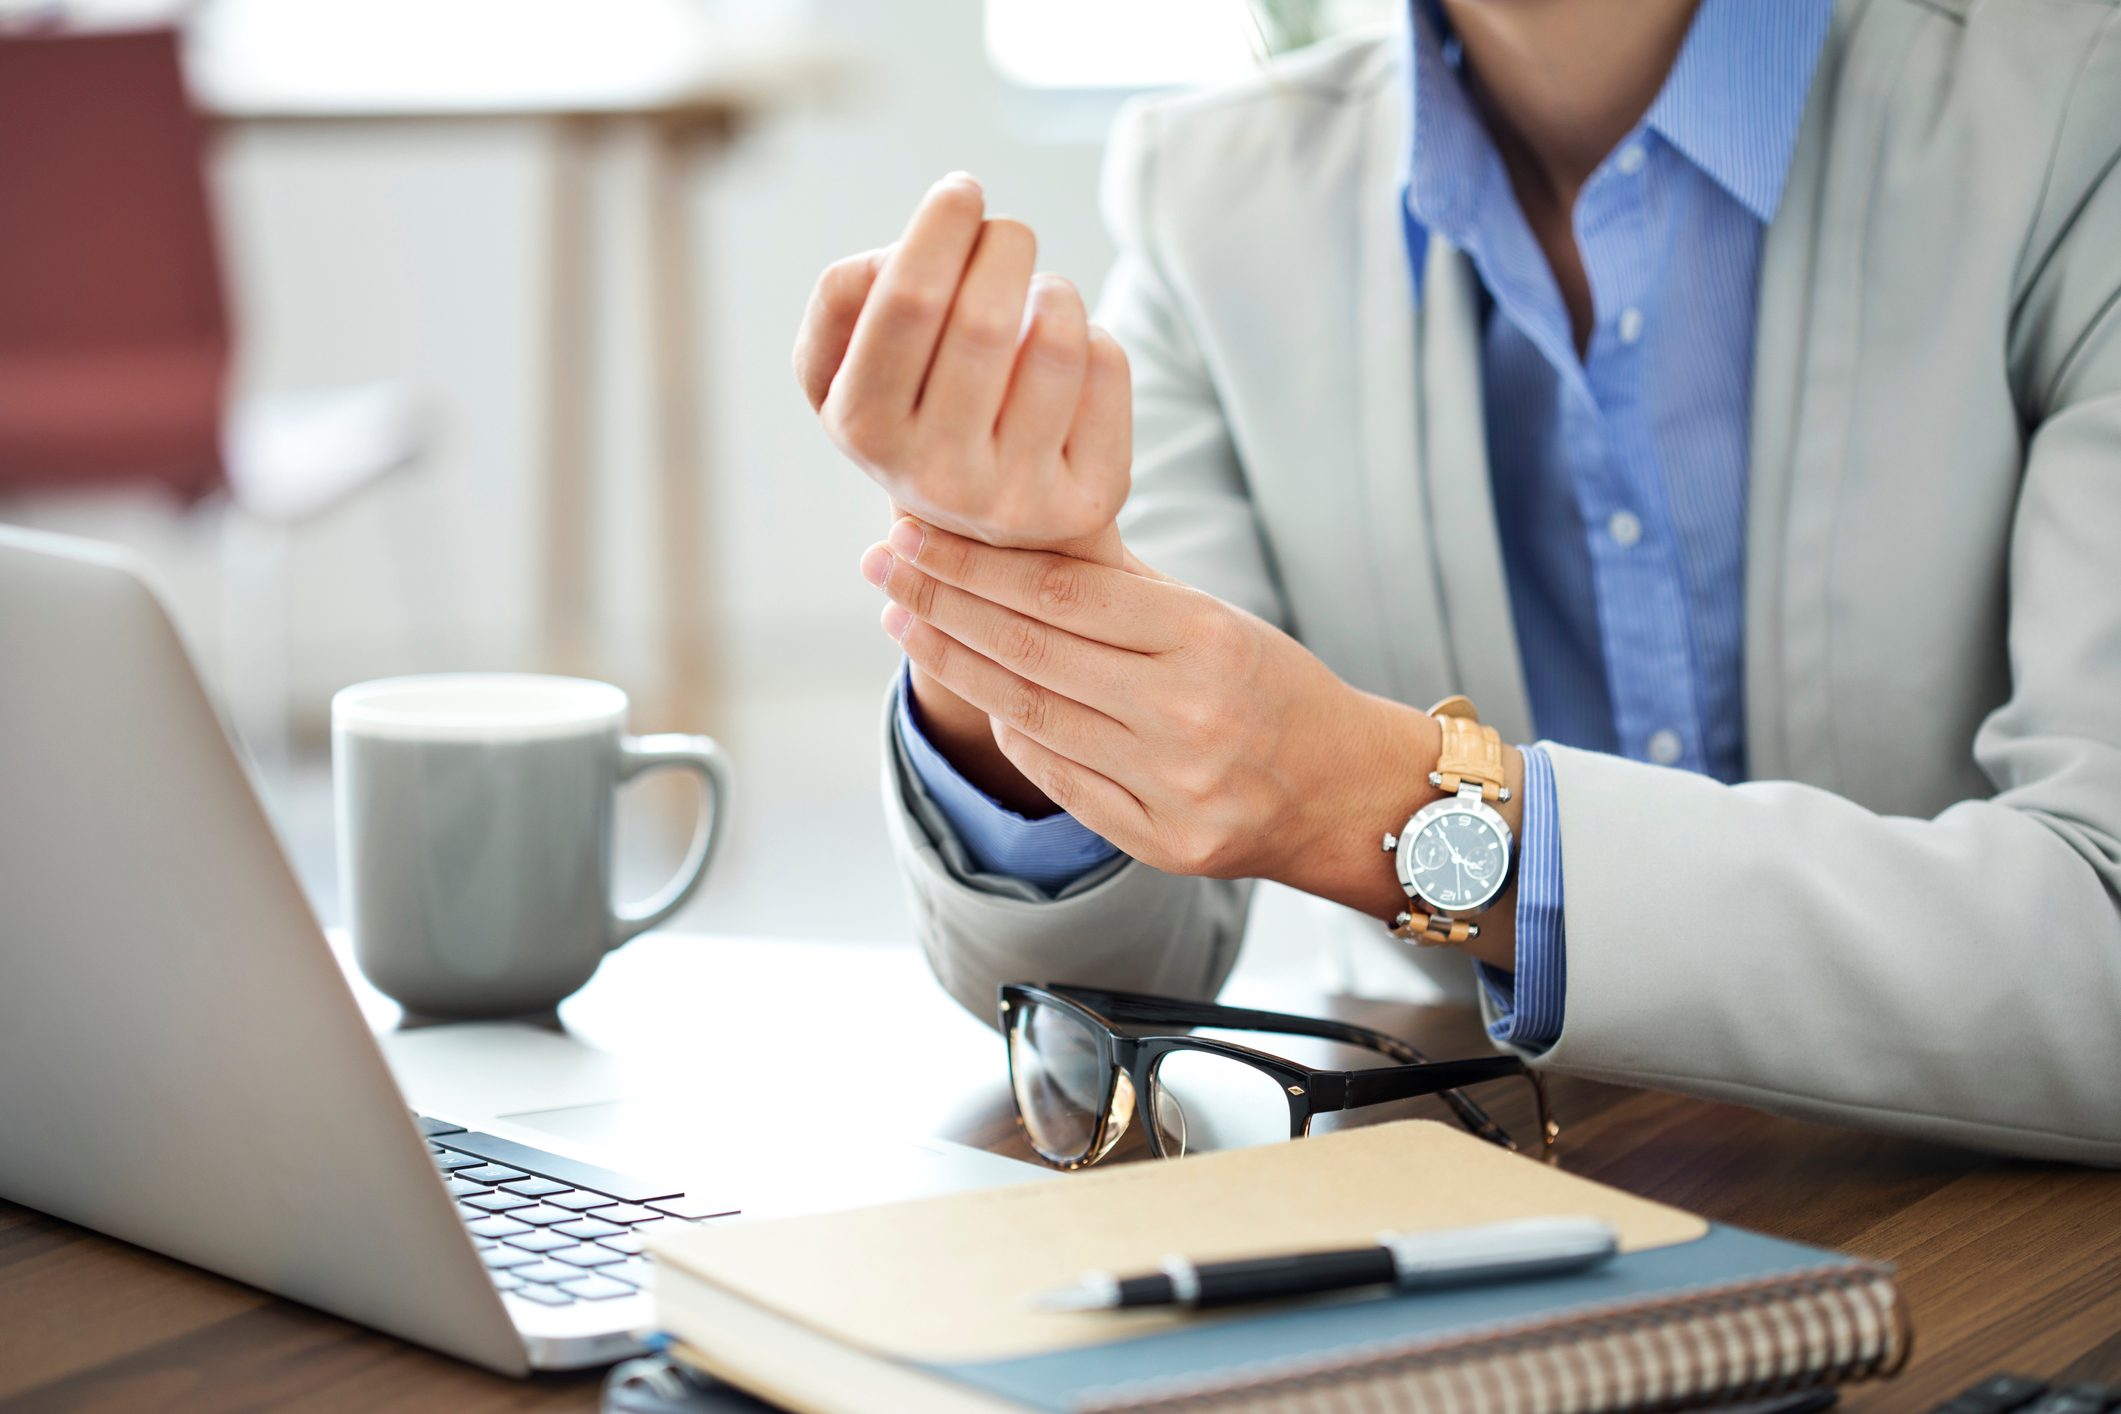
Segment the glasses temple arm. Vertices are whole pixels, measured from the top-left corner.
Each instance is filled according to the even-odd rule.
[[[1395,1037],[1352,1023],[1138,994],[1072,987],[1057,987],[1049,989],[1080,1001],[1113,1020],[1144,1024],[1167,1024],[1300,1035],[1364,1047],[1409,1063],[1421,1063],[1425,1059],[1420,1051]]]
[[[1354,1108],[1455,1091],[1461,1087],[1524,1075],[1527,1069],[1517,1057],[1500,1055],[1459,1060],[1431,1062],[1418,1065],[1343,1072],[1342,1106]]]

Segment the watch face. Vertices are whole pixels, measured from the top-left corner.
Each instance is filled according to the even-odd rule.
[[[1475,911],[1489,902],[1501,889],[1507,873],[1508,845],[1504,831],[1480,813],[1454,807],[1437,813],[1403,839],[1401,847],[1401,875],[1431,905],[1456,912]]]

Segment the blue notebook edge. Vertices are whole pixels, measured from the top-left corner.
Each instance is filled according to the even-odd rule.
[[[1323,1357],[1360,1357],[1366,1350],[1456,1334],[1473,1336],[1485,1328],[1591,1312],[1594,1308],[1831,1267],[1863,1268],[1872,1265],[1845,1254],[1714,1223],[1704,1237],[1620,1256],[1599,1269],[1534,1281],[1408,1293],[1268,1310],[1259,1314],[1067,1350],[999,1360],[923,1367],[1033,1410],[1066,1411],[1093,1394],[1106,1397],[1133,1386],[1161,1385],[1195,1376],[1226,1378]]]

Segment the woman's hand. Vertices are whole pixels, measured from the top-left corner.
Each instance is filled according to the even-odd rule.
[[[1272,878],[1389,919],[1406,900],[1377,841],[1422,802],[1441,733],[1427,713],[1356,690],[1273,626],[1133,561],[1121,570],[1048,553],[994,548],[905,519],[862,559],[863,574],[890,597],[883,623],[918,668],[990,717],[999,751],[1049,798],[1134,858],[1174,874]],[[1480,942],[1507,963],[1513,947],[1506,906],[1484,918]]]
[[[1034,273],[1036,242],[1029,228],[1011,219],[985,218],[983,193],[971,177],[956,173],[931,188],[896,246],[842,260],[823,272],[811,299],[793,355],[797,378],[834,442],[889,493],[896,507],[991,544],[1052,548],[1116,564],[1122,553],[1113,520],[1129,489],[1132,441],[1130,385],[1126,359],[1111,337],[1088,323],[1081,297],[1065,278]]]

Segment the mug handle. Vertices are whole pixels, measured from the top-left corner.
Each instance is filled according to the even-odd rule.
[[[729,809],[733,772],[727,755],[714,739],[698,735],[660,734],[621,738],[617,778],[622,783],[650,770],[668,766],[690,770],[701,778],[700,803],[694,832],[686,855],[673,879],[648,899],[614,910],[612,949],[669,919],[698,889],[719,838],[719,826]]]

